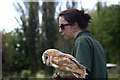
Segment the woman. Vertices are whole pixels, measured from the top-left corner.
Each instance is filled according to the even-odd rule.
[[[102,47],[99,43],[99,42],[94,39],[90,36],[90,32],[88,30],[88,23],[90,22],[91,18],[91,16],[83,12],[85,11],[82,10],[80,11],[76,9],[71,9],[67,10],[60,12],[59,17],[59,24],[60,28],[59,31],[63,37],[67,40],[69,39],[73,39],[74,40],[73,53],[70,55],[72,55],[76,58],[79,63],[86,67],[86,68],[88,75],[85,77],[91,79],[96,78],[94,79],[99,78],[104,78],[106,80],[108,79],[107,69],[106,66],[106,62],[105,55],[104,51]],[[74,75],[67,75],[69,76],[65,76],[65,77],[69,77]],[[57,76],[58,75],[53,75],[53,77]]]

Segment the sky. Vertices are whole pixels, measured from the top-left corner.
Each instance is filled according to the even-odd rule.
[[[19,14],[15,11],[13,4],[13,2],[15,2],[15,0],[2,0],[2,2],[0,2],[0,11],[1,9],[0,16],[0,30],[1,32],[4,28],[6,32],[10,32],[11,31],[15,29],[13,28],[18,28],[16,27],[20,28],[20,26],[16,20],[15,17],[19,18]],[[91,10],[89,9],[93,9],[93,8],[98,1],[105,2],[107,2],[107,6],[111,5],[112,4],[118,4],[119,0],[81,0],[82,6],[86,9]],[[63,4],[62,9],[62,10],[66,9],[64,7],[65,4]],[[21,0],[16,0],[16,1],[21,2]],[[77,6],[80,7],[81,7],[81,5]]]

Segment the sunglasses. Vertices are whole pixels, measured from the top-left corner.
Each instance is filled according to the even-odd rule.
[[[64,29],[64,27],[69,25],[73,25],[71,24],[59,24],[59,26],[63,31]]]

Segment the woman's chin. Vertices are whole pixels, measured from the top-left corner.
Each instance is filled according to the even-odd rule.
[[[65,36],[64,35],[64,39],[68,40],[69,38]]]

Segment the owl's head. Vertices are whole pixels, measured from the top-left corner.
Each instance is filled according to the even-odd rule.
[[[59,55],[60,51],[59,51],[55,49],[49,49],[47,50],[43,53],[42,58],[43,63],[47,65],[51,65],[51,59],[55,56]]]

